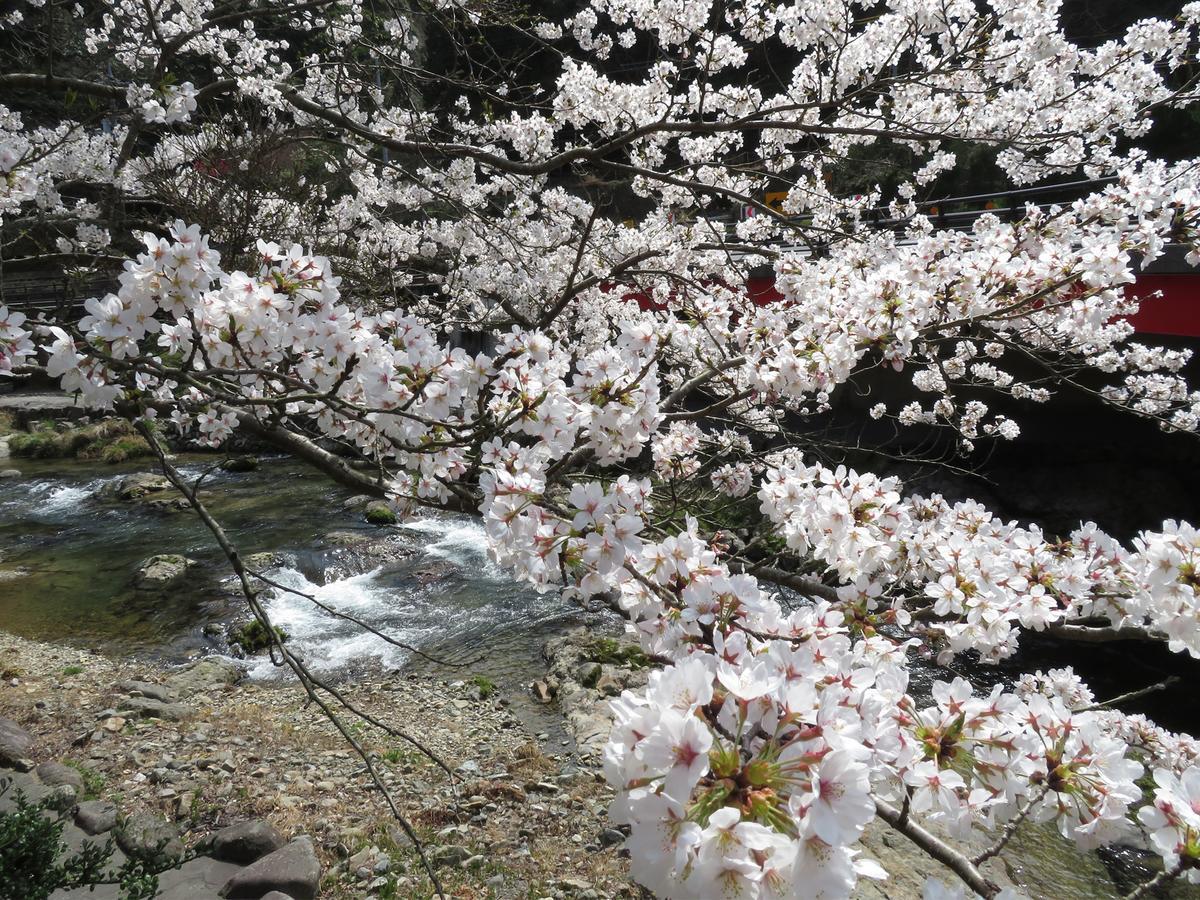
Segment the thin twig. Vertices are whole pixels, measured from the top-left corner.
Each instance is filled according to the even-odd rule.
[[[241,581],[243,593],[254,614],[283,660],[295,673],[306,693],[361,758],[377,790],[382,794],[394,817],[413,844],[439,898],[445,898],[445,894],[435,870],[427,856],[420,838],[400,810],[381,778],[368,752],[344,724],[336,713],[314,688],[319,686],[349,709],[354,710],[339,693],[316,680],[306,666],[286,648],[271,624],[269,616],[258,601],[256,592],[249,582],[249,575],[243,565],[240,554],[229,540],[222,527],[211,515],[196,493],[191,490],[183,476],[169,460],[157,436],[142,419],[133,423],[157,456],[164,474],[185,497],[217,541]],[[408,738],[433,760],[449,771],[443,762],[413,739]],[[359,712],[355,713],[373,724],[379,723]]]

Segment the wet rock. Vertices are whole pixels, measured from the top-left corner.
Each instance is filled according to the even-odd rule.
[[[247,472],[257,470],[259,466],[259,461],[256,457],[250,456],[236,456],[225,459],[221,462],[220,467],[225,470],[230,472],[237,473]]]
[[[21,471],[13,468],[0,470],[0,480],[13,479],[21,477]]]
[[[123,693],[131,695],[139,694],[148,698],[165,702],[176,700],[176,693],[165,685],[135,680],[126,680],[117,683],[114,688]]]
[[[118,482],[105,488],[105,493],[110,496],[123,501],[133,501],[142,499],[148,495],[163,492],[172,489],[172,484],[167,478],[151,473],[134,473],[123,478]]]
[[[112,830],[116,826],[117,811],[116,807],[112,802],[105,800],[93,800],[79,803],[75,813],[75,822],[87,835],[98,835]]]
[[[27,758],[33,743],[33,737],[14,722],[8,719],[0,718],[0,767],[13,768],[23,771],[27,771],[31,768],[31,764]]]
[[[209,841],[209,851],[215,859],[247,865],[282,848],[285,842],[281,834],[269,823],[263,820],[253,820],[225,827],[214,834]]]
[[[274,890],[262,896],[261,900],[295,900],[291,896]]]
[[[183,697],[196,693],[210,692],[222,689],[239,681],[243,674],[243,669],[235,661],[216,657],[206,657],[165,678],[165,684]]]
[[[77,770],[60,762],[50,761],[38,765],[34,771],[43,784],[50,786],[66,785],[74,789],[77,794],[83,791],[84,785],[82,777]]]
[[[311,839],[305,836],[295,839],[283,847],[261,858],[233,876],[221,889],[220,895],[229,900],[256,900],[272,890],[285,893],[295,900],[313,900],[317,895],[321,872]]]
[[[375,499],[368,495],[355,495],[344,502],[342,506],[343,510],[352,511],[362,510]]]
[[[397,521],[396,513],[388,502],[380,500],[374,500],[367,504],[364,510],[364,515],[367,522],[373,525],[394,525]]]
[[[183,854],[183,846],[175,829],[171,824],[150,813],[138,813],[129,817],[116,828],[116,840],[121,849],[131,856],[142,857],[152,857],[160,854],[172,858],[177,858]]]
[[[182,581],[189,569],[197,565],[195,561],[178,554],[160,554],[148,558],[139,564],[134,576],[134,586],[137,590],[148,591],[164,590],[177,584]]]
[[[244,557],[243,561],[248,569],[259,571],[276,567],[282,564],[283,558],[281,554],[269,551],[250,554]]]
[[[127,718],[157,718],[169,721],[179,721],[185,719],[193,713],[192,708],[182,703],[169,703],[146,697],[131,697],[123,699],[119,705],[119,712],[123,713]]]
[[[539,680],[532,683],[532,692],[534,696],[539,702],[547,704],[553,701],[554,696],[548,683],[544,681]]]

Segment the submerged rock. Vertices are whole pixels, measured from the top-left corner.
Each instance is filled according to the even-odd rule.
[[[160,554],[148,558],[139,564],[134,576],[134,586],[137,590],[146,591],[164,590],[181,582],[191,568],[197,565],[196,561],[178,554]]]

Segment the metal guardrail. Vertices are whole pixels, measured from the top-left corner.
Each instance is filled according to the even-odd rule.
[[[0,269],[0,304],[21,312],[32,318],[40,314],[57,317],[81,310],[87,299],[115,291],[117,287],[117,281],[114,275],[99,275],[83,278],[53,273],[23,273],[16,275],[4,274]]]

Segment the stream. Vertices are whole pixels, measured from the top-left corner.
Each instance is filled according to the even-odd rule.
[[[449,680],[482,675],[492,680],[534,732],[553,732],[556,742],[565,740],[559,715],[533,702],[526,686],[545,672],[540,650],[545,639],[586,621],[588,615],[553,592],[542,594],[505,576],[488,561],[482,525],[468,517],[434,514],[390,528],[365,525],[361,510],[344,508],[351,493],[290,459],[267,459],[254,471],[234,474],[217,468],[204,477],[202,492],[210,509],[245,558],[259,553],[259,571],[281,585],[305,594],[443,662],[444,666],[388,642],[290,592],[274,589],[264,604],[274,623],[289,635],[289,644],[316,672],[338,677],[403,668],[427,670]],[[72,460],[19,460],[22,478],[0,481],[0,621],[7,630],[28,638],[79,645],[110,653],[178,663],[202,653],[230,652],[223,636],[226,627],[247,620],[246,604],[212,536],[189,510],[160,510],[108,496],[124,475],[149,469],[148,463],[102,467]],[[131,582],[140,561],[161,553],[180,553],[199,562],[180,585],[161,593],[138,592]],[[183,454],[175,461],[183,474],[193,479],[213,466],[214,457]],[[283,677],[265,655],[248,659],[252,679]]]

